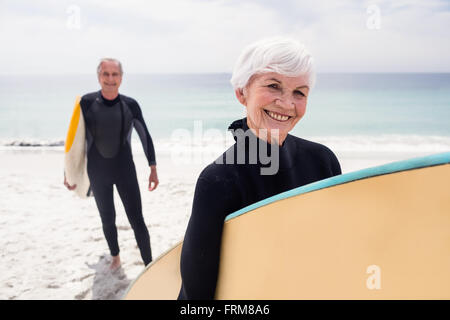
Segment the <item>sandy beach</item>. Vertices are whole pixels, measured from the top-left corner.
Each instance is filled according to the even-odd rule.
[[[0,150],[0,234],[1,259],[0,270],[0,299],[121,299],[128,286],[144,268],[133,233],[116,190],[115,199],[122,268],[113,273],[109,271],[110,254],[102,230],[100,218],[93,197],[83,201],[63,187],[63,149],[36,150],[30,147],[16,150]],[[134,156],[141,190],[144,217],[150,233],[153,257],[157,257],[182,239],[189,219],[196,180],[205,164],[174,164],[169,153],[158,153],[159,187],[153,192],[146,191],[149,172],[144,155],[138,152]],[[429,154],[434,152],[377,152],[336,152],[344,173],[391,162]]]

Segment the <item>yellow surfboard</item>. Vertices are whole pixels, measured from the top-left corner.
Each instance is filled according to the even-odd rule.
[[[337,176],[294,189],[264,200],[229,215],[224,224],[216,299],[450,299],[450,152],[422,158],[408,160]],[[131,284],[124,299],[176,299],[181,285],[180,266],[181,243],[146,268],[142,274]]]
[[[77,186],[74,191],[79,197],[84,198],[88,196],[90,185],[89,179],[87,173],[86,141],[85,138],[85,125],[80,103],[81,98],[77,96],[65,143],[65,158],[64,169],[67,182],[71,185],[77,184]]]

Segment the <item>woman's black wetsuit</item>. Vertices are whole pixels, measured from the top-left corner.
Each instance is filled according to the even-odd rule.
[[[181,256],[181,267],[182,285],[178,299],[213,299],[217,281],[222,231],[224,221],[226,216],[242,208],[266,198],[288,190],[336,175],[341,174],[340,164],[332,151],[323,145],[289,135],[279,149],[279,168],[277,173],[273,175],[261,175],[261,168],[265,166],[259,161],[255,164],[251,164],[247,161],[243,164],[217,164],[217,161],[204,169],[198,178],[194,196],[192,212],[185,236]],[[248,130],[246,119],[234,121],[229,129],[234,130],[239,129]],[[226,163],[226,152],[220,158],[222,163]],[[237,154],[237,142],[230,148]],[[248,153],[247,143],[244,150]]]
[[[80,103],[85,121],[86,126],[87,158],[87,169],[91,186],[101,218],[104,233],[112,256],[119,255],[117,231],[115,223],[115,210],[113,196],[113,185],[115,184],[124,206],[130,224],[134,232],[141,255],[145,265],[152,261],[152,257],[149,234],[143,218],[140,192],[131,150],[131,135],[133,126],[139,134],[149,165],[156,165],[153,143],[142,116],[141,110],[138,103],[133,99],[120,94],[115,100],[106,100],[99,91],[83,96]]]

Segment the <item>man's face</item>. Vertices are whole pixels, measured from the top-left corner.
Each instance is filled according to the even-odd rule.
[[[101,66],[100,74],[98,75],[98,79],[103,91],[106,92],[116,93],[121,85],[122,79],[122,75],[120,72],[119,65],[112,61],[104,61]]]

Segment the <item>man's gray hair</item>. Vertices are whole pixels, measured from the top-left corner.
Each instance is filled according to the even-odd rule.
[[[97,74],[100,75],[102,63],[105,62],[114,62],[119,65],[120,74],[123,75],[123,71],[121,62],[119,60],[112,58],[102,58],[99,63],[98,67],[97,68]]]
[[[306,75],[307,79],[307,84],[311,89],[314,85],[315,81],[315,73],[313,59],[302,43],[296,40],[289,38],[269,38],[248,45],[242,52],[234,68],[231,83],[235,89],[241,89],[245,87],[253,75],[274,72],[290,77],[294,77],[302,75]]]

